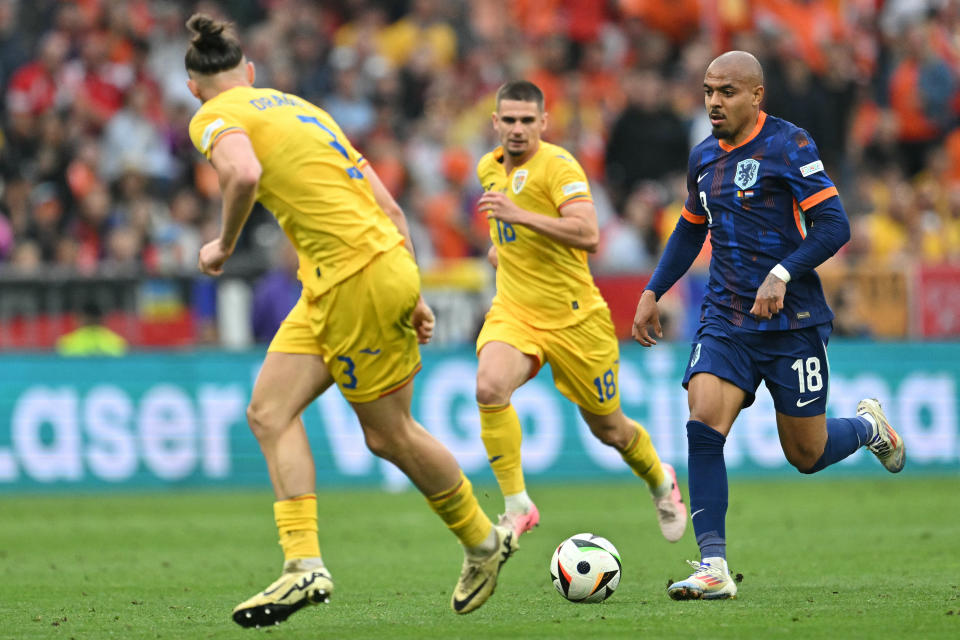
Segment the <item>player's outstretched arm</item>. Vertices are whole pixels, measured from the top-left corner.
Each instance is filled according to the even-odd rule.
[[[379,178],[373,167],[368,165],[364,170],[364,174],[371,185],[374,197],[377,203],[391,220],[404,238],[405,247],[416,260],[414,248],[405,216],[402,209]],[[435,316],[421,295],[411,317],[412,324],[417,332],[419,344],[426,344],[432,339],[435,323]]]
[[[652,327],[656,336],[662,338],[663,334],[659,318],[659,312],[655,293],[648,289],[643,292],[639,301],[632,329],[632,337],[643,346],[648,347],[657,344],[656,339],[650,335],[649,329]]]
[[[233,252],[238,238],[256,200],[257,190],[262,168],[248,136],[240,130],[223,136],[216,143],[211,153],[211,162],[217,173],[222,196],[222,223],[220,236],[202,247],[199,255],[198,266],[203,273],[216,276],[222,273],[224,264]]]
[[[587,251],[591,253],[596,252],[599,244],[599,232],[596,214],[592,201],[572,202],[560,208],[560,218],[555,218],[531,212],[519,207],[503,193],[488,191],[482,195],[478,202],[478,210],[487,212],[487,217],[496,219],[512,224],[519,224],[550,238],[562,244]]]
[[[669,239],[662,255],[645,289],[653,293],[657,300],[676,283],[691,266],[701,250],[707,235],[708,228],[706,223],[692,223],[682,216],[678,221]]]

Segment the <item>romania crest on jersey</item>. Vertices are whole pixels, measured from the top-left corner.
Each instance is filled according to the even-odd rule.
[[[515,194],[519,194],[523,188],[526,182],[528,176],[528,172],[526,169],[522,169],[515,172],[512,183],[512,189]]]

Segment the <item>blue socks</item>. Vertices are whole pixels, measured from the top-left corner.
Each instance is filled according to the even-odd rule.
[[[691,420],[686,425],[688,444],[688,476],[691,514],[697,541],[701,551],[701,557],[726,557],[725,526],[725,517],[728,504],[728,485],[723,450],[727,438],[702,422]],[[822,457],[805,473],[814,473],[847,457],[865,444],[874,428],[865,418],[859,416],[854,418],[827,418],[828,437]]]
[[[691,514],[697,541],[701,551],[701,557],[725,557],[725,519],[728,503],[728,485],[723,450],[726,437],[702,422],[691,420],[686,425],[688,441],[688,476]]]
[[[852,418],[829,418],[826,422],[828,435],[823,454],[810,469],[802,470],[802,473],[810,474],[815,473],[849,456],[866,443],[873,427],[865,418],[859,416]]]

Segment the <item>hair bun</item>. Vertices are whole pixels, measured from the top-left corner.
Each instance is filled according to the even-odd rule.
[[[198,48],[203,48],[213,46],[222,46],[223,42],[222,35],[226,27],[225,23],[215,21],[207,15],[201,14],[196,14],[190,18],[187,24],[188,28],[196,34],[191,43]]]
[[[203,74],[214,74],[234,68],[243,61],[243,53],[235,34],[233,26],[230,22],[215,20],[206,14],[193,14],[186,23],[187,28],[194,34],[191,38],[191,44],[185,55],[185,66],[188,71]]]

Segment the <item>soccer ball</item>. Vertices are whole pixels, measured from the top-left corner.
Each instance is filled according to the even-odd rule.
[[[621,561],[618,551],[608,539],[588,533],[579,533],[565,540],[557,547],[551,560],[550,573],[554,585],[561,596],[572,602],[594,603],[603,601],[613,594],[619,584],[621,576]]]

